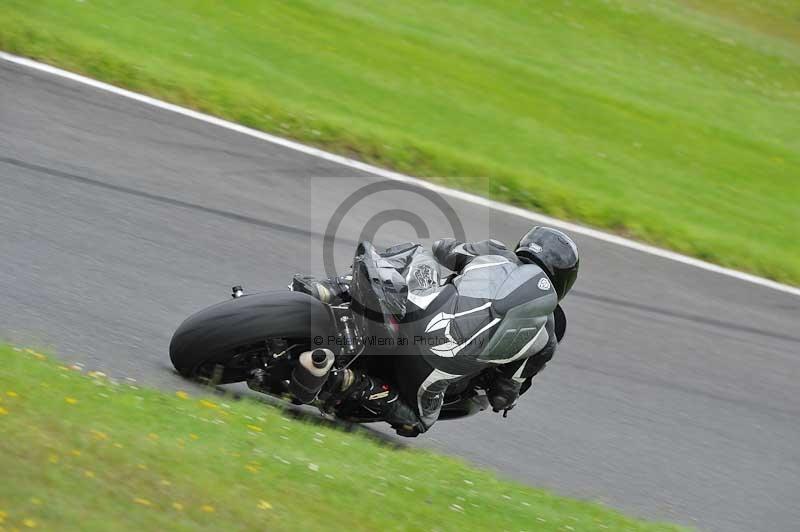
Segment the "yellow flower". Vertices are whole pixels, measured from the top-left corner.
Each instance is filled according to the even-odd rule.
[[[2,407],[0,407],[0,415],[7,415],[9,413],[8,410]]]
[[[208,513],[213,513],[215,510],[213,506],[209,505],[204,505],[200,507],[202,511]]]
[[[176,391],[175,394],[178,397],[182,399],[187,399],[189,398],[189,394],[187,392],[183,391]]]
[[[39,499],[35,497],[33,497],[29,499],[32,505],[37,505],[37,506],[42,504],[42,501]]]
[[[9,397],[15,398],[19,396],[18,395],[15,391],[7,391],[6,394]]]
[[[257,467],[249,464],[245,466],[245,468],[246,470],[253,473],[257,473],[259,471]]]
[[[272,509],[272,505],[268,502],[264,500],[261,500],[257,506],[259,509],[263,510],[267,510]]]
[[[192,433],[188,436],[193,440],[198,440],[199,438],[200,437],[195,434]]]
[[[262,432],[262,430],[260,427],[250,424],[247,425],[248,430],[249,429],[256,432]]]
[[[8,514],[4,511],[0,510],[0,524],[3,524]]]
[[[77,450],[71,450],[70,453],[71,454],[74,456],[81,456],[81,451]]]
[[[37,522],[35,520],[28,518],[27,518],[23,520],[22,524],[27,527],[30,528],[34,528],[37,526]]]
[[[159,437],[157,434],[153,433],[149,433],[148,436],[149,439],[154,441],[159,439]]]
[[[87,470],[84,472],[84,476],[85,476],[88,478],[93,478],[95,477],[95,473],[89,470]]]
[[[138,468],[142,470],[146,470],[148,469],[147,465],[141,463],[137,465]]]
[[[72,397],[65,397],[65,401],[69,404],[73,405],[77,403],[78,401],[78,400]]]
[[[199,403],[201,406],[212,409],[218,408],[218,405],[210,401],[206,400],[201,400]]]
[[[36,358],[40,360],[46,359],[45,355],[42,354],[30,349],[26,349],[25,351],[30,354],[34,356]]]
[[[54,454],[50,454],[48,458],[48,461],[53,464],[55,464],[59,462],[59,458],[58,455]]]
[[[173,502],[172,505],[173,508],[178,511],[182,511],[184,507],[183,506],[181,503],[177,502]]]
[[[163,479],[160,482],[160,484],[166,486],[170,486],[171,484],[171,482],[169,480]]]
[[[134,503],[145,506],[152,506],[152,504],[149,500],[142,498],[134,498],[133,501]]]
[[[96,439],[101,440],[108,440],[109,436],[105,433],[101,431],[93,430],[89,431]]]

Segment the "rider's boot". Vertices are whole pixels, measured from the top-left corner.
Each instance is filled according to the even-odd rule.
[[[299,274],[295,274],[290,285],[291,290],[308,294],[327,304],[340,304],[350,300],[349,287],[352,277],[348,276],[335,277],[323,280],[318,280],[311,276]]]
[[[359,371],[347,369],[330,373],[329,380],[325,387],[328,393],[328,403],[333,407],[345,400],[358,402],[364,408],[378,415],[391,425],[400,436],[415,437],[426,429],[414,411],[400,397],[397,391],[380,379]]]

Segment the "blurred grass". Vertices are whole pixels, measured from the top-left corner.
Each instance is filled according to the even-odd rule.
[[[61,366],[37,352],[0,345],[0,531],[27,527],[58,530],[491,530],[615,530],[638,531],[677,530],[674,526],[644,523],[595,504],[558,497],[547,492],[508,482],[449,458],[417,450],[397,450],[362,436],[285,418],[279,410],[253,401],[214,397],[193,397],[184,392],[169,394],[115,381],[99,373],[81,374],[80,368]]]
[[[494,197],[559,216],[607,228],[728,266],[745,269],[785,282],[800,284],[800,33],[800,4],[793,0],[655,0],[645,3],[631,0],[403,2],[331,1],[190,0],[125,2],[120,0],[1,0],[0,47],[308,143],[460,187],[491,192]]]

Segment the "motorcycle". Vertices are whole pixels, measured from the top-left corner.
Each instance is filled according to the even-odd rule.
[[[292,376],[305,354],[319,350],[332,354],[332,370],[360,369],[392,383],[392,367],[383,351],[396,344],[403,322],[420,317],[410,315],[398,319],[396,309],[403,306],[408,287],[387,277],[387,254],[379,252],[368,242],[362,242],[356,251],[350,288],[352,299],[349,303],[330,305],[304,293],[288,290],[245,293],[241,286],[233,286],[231,299],[204,309],[186,319],[175,331],[170,344],[170,357],[173,365],[182,376],[215,385],[243,382],[254,391],[297,404],[302,403],[293,396]],[[484,392],[488,382],[488,372],[483,372],[449,385],[438,420],[455,419],[473,415],[489,407],[489,402]],[[384,421],[379,415],[354,402],[344,401],[334,407],[318,399],[312,402],[322,413],[347,422],[364,423]]]

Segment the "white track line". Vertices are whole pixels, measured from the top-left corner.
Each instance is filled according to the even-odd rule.
[[[215,117],[159,100],[32,60],[0,51],[0,59],[8,62],[64,78],[152,106],[189,117],[252,137],[388,179],[408,183],[434,191],[439,194],[486,207],[539,223],[556,226],[572,232],[688,265],[794,295],[800,296],[800,289],[757,276],[709,263],[704,261],[607,233],[526,210],[394,172],[308,146]]]

